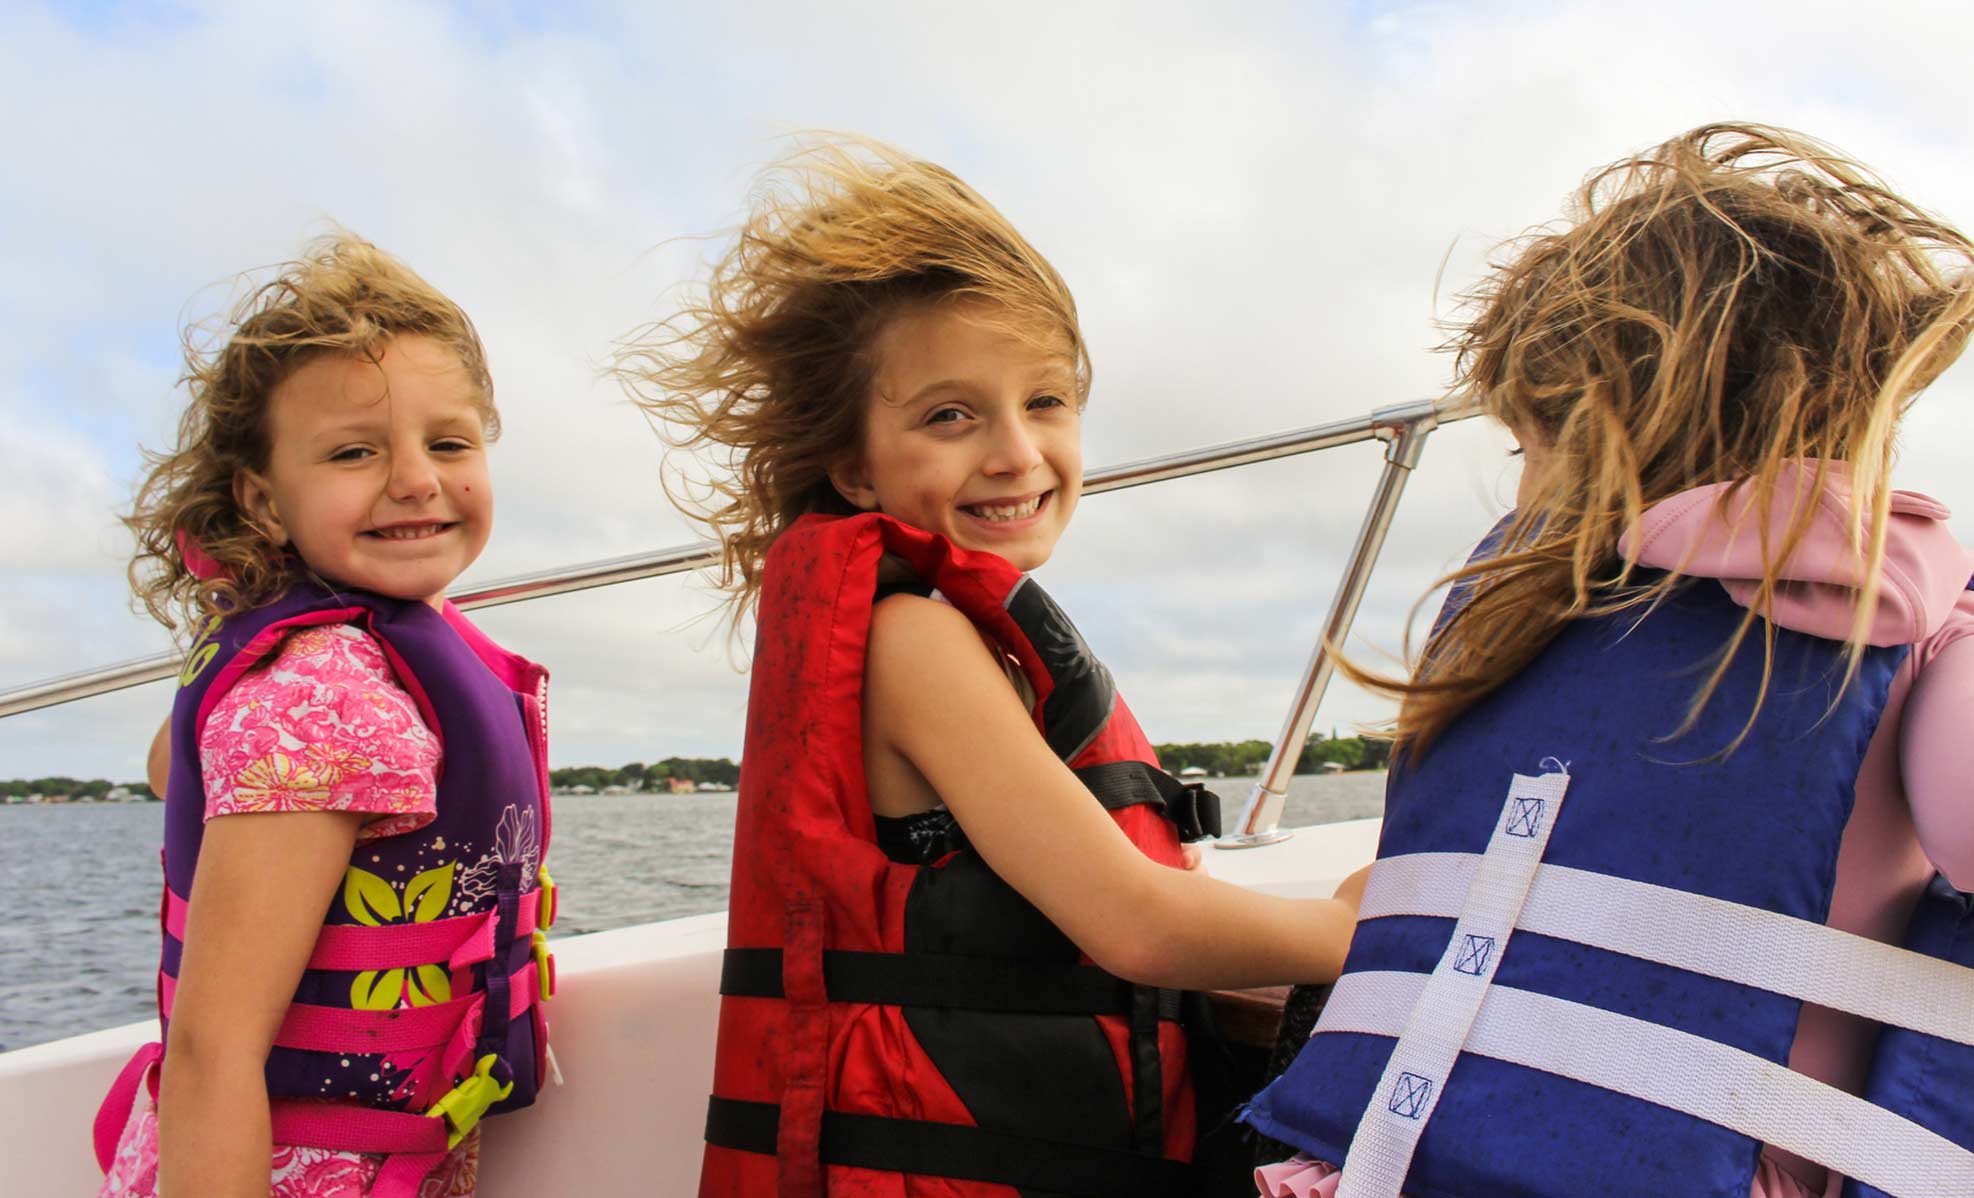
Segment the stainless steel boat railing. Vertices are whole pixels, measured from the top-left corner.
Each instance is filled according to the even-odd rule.
[[[1269,759],[1231,832],[1215,843],[1222,848],[1253,847],[1286,839],[1291,833],[1277,828],[1289,780],[1335,667],[1335,650],[1347,637],[1409,476],[1420,460],[1426,438],[1438,426],[1478,414],[1474,404],[1418,401],[1378,409],[1367,416],[1106,467],[1085,476],[1085,494],[1098,494],[1374,440],[1386,443],[1385,465],[1322,630]],[[455,595],[454,602],[469,610],[683,572],[717,561],[718,546],[704,541],[496,580]],[[0,692],[0,719],[172,677],[179,669],[178,655],[169,652],[48,679]]]

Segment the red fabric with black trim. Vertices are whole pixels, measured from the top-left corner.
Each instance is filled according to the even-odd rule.
[[[895,554],[1018,661],[1035,690],[1037,729],[1055,681],[1003,604],[1025,576],[1000,557],[958,549],[944,539],[878,515],[803,518],[776,541],[765,566],[735,835],[728,946],[782,949],[785,998],[723,997],[713,1089],[719,1098],[781,1104],[778,1157],[708,1145],[699,1189],[702,1198],[855,1196],[933,1198],[1016,1195],[1010,1186],[820,1165],[816,1154],[820,1113],[832,1111],[971,1125],[973,1116],[912,1033],[900,1007],[825,1002],[821,969],[823,950],[903,953],[906,899],[923,867],[894,862],[878,847],[862,759],[862,697],[867,643],[881,557]],[[1183,1031],[1169,1019],[1160,1024],[1165,1157],[1190,1160],[1195,1120]],[[1068,763],[1075,767],[1130,760],[1157,764],[1151,746],[1120,697],[1104,727]],[[1175,868],[1183,863],[1177,832],[1156,808],[1141,804],[1111,812],[1125,832],[1150,858]],[[1102,1024],[1127,1096],[1131,1094],[1127,1019],[1084,1015]]]

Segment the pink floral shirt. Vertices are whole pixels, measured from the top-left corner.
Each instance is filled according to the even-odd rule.
[[[351,624],[305,628],[289,636],[271,663],[242,677],[216,704],[202,733],[200,745],[207,818],[245,812],[326,810],[376,812],[360,834],[361,841],[417,830],[435,818],[435,777],[441,749],[408,694],[396,681],[377,642]]]
[[[352,625],[306,628],[289,636],[268,663],[244,674],[215,706],[201,735],[200,755],[208,818],[258,812],[351,811],[373,813],[359,834],[359,842],[415,831],[434,820],[440,746],[372,637]],[[276,1145],[271,1163],[271,1198],[365,1198],[383,1160],[375,1155]],[[100,1198],[155,1198],[158,1153],[156,1108],[145,1090],[122,1134]],[[422,1184],[419,1198],[470,1198],[475,1193],[479,1136],[476,1128]]]

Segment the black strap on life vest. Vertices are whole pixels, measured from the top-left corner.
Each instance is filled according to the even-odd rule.
[[[1196,783],[1186,784],[1146,762],[1132,760],[1114,762],[1075,769],[1075,774],[1107,810],[1114,810],[1141,803],[1156,805],[1176,827],[1182,841],[1189,842],[1221,834],[1222,827],[1219,796]]]
[[[826,950],[822,955],[825,994],[835,1002],[1040,1014],[1127,1016],[1144,1012],[1144,1000],[1134,995],[1147,990],[1090,965],[934,954]],[[737,948],[724,951],[719,993],[727,997],[784,998],[782,950],[771,948]],[[1156,1019],[1177,1020],[1181,1013],[1180,991],[1161,990],[1154,1008]]]
[[[1191,1170],[1187,1164],[1158,1156],[1049,1141],[971,1126],[825,1111],[822,1116],[820,1158],[826,1164],[1012,1186],[1086,1198],[1180,1198],[1190,1192]],[[776,1154],[779,1105],[714,1097],[709,1100],[705,1139],[714,1146],[772,1156]]]

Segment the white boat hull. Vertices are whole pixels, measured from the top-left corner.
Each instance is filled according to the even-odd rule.
[[[548,1008],[556,1060],[567,1084],[548,1087],[535,1107],[491,1122],[485,1141],[480,1198],[535,1198],[553,1194],[686,1196],[696,1189],[717,1022],[720,955],[725,945],[725,914],[717,913],[555,940],[560,990]],[[30,1198],[88,1198],[102,1181],[93,1156],[90,1126],[102,1095],[133,1051],[159,1034],[155,1021],[146,1021],[0,1055],[0,1159],[9,1163],[8,1193]],[[1215,875],[1254,889],[1294,896],[1323,896],[1374,855],[1379,821],[1361,820],[1309,829],[1278,845],[1236,852],[1209,852],[1206,865]]]

